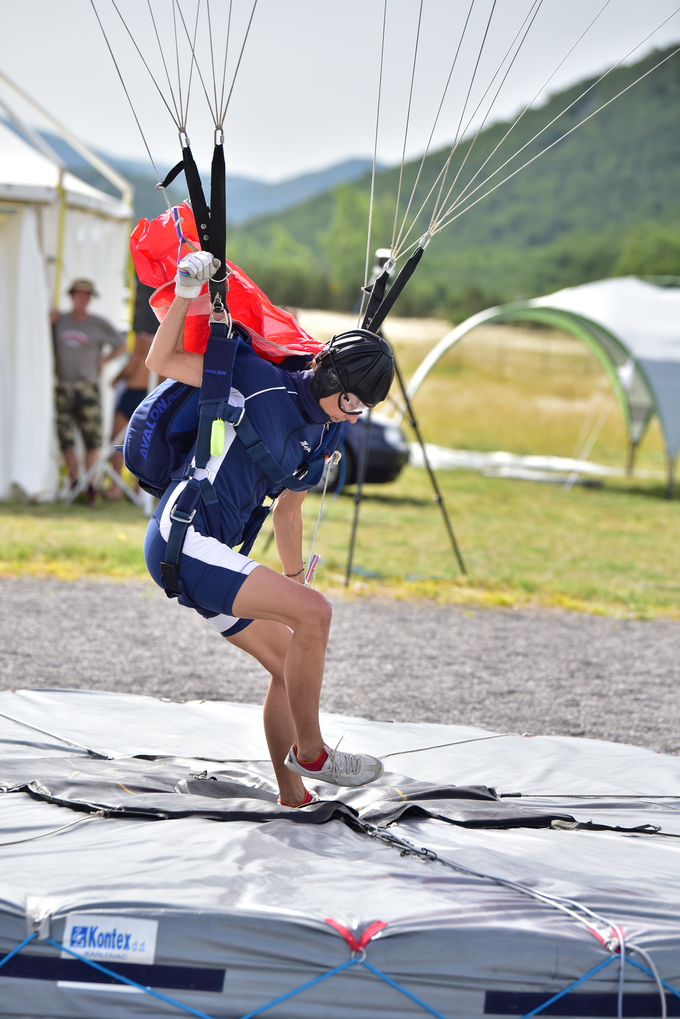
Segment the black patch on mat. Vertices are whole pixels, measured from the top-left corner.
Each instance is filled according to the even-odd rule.
[[[556,1016],[617,1017],[618,994],[609,992],[571,992],[541,1011],[539,1015]],[[485,996],[484,1015],[523,1016],[537,1008],[552,996],[545,992],[521,992],[487,991]],[[661,1013],[659,993],[625,993],[623,1000],[623,1016],[627,1019],[647,1019],[647,1017],[658,1017]],[[671,994],[666,994],[667,1013],[669,1017],[680,1017],[680,999]]]
[[[108,969],[140,984],[158,989],[189,990],[222,993],[227,970],[169,965],[148,965],[117,963],[99,960],[95,960]],[[79,960],[21,953],[2,966],[2,977],[54,981],[67,981],[122,986],[122,983]],[[1,964],[6,956],[0,956]]]

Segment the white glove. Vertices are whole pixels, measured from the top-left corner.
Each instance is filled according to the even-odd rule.
[[[180,261],[175,279],[175,296],[192,299],[198,297],[203,284],[211,279],[215,275],[221,264],[220,260],[212,256],[209,252],[197,251],[187,255]]]

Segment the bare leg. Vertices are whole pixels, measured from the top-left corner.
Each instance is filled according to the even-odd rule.
[[[115,412],[112,434],[112,440],[115,440],[120,433],[128,425],[128,418],[120,411]],[[111,500],[117,500],[123,498],[123,491],[115,481],[106,494],[106,497]],[[112,455],[112,467],[120,476],[123,466],[123,454],[115,451]]]
[[[89,470],[96,462],[99,457],[100,453],[99,449],[85,449],[85,460],[86,470]]]
[[[78,460],[73,446],[61,450],[72,482],[77,483],[79,476]]]
[[[280,622],[255,620],[246,629],[226,639],[232,644],[242,649],[258,660],[272,675],[264,707],[263,717],[266,738],[282,800],[288,804],[294,805],[302,802],[305,794],[305,788],[300,777],[288,770],[283,762],[290,747],[297,740],[284,680],[284,665],[292,636],[291,631]]]
[[[320,593],[296,583],[263,566],[258,566],[248,576],[235,598],[232,612],[237,617],[281,622],[292,631],[283,665],[283,678],[294,729],[299,761],[313,761],[321,754],[323,747],[318,715],[325,656],[332,613],[331,606]]]

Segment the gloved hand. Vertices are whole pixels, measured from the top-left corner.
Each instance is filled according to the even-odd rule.
[[[221,265],[220,259],[214,258],[209,252],[197,251],[187,255],[180,261],[175,279],[175,296],[192,299],[199,296],[202,285],[213,277]]]

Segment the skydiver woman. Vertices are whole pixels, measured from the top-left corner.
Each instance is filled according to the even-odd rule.
[[[356,787],[381,777],[383,764],[371,755],[343,753],[324,744],[319,722],[319,703],[332,607],[320,593],[305,585],[305,571],[302,555],[302,503],[307,492],[283,490],[273,508],[274,535],[283,570],[282,575],[235,551],[254,512],[278,487],[248,454],[231,424],[226,424],[222,456],[212,456],[205,471],[195,470],[194,479],[209,478],[219,501],[219,527],[210,526],[205,506],[200,501],[187,531],[179,562],[180,603],[195,608],[226,640],[255,657],[272,676],[264,706],[265,732],[283,806],[298,807],[313,802],[315,797],[303,786],[302,778]],[[362,411],[386,399],[395,369],[390,346],[379,336],[359,330],[335,336],[318,356],[311,370],[289,372],[256,356],[246,343],[239,343],[234,363],[230,404],[247,408],[248,417],[262,440],[292,476],[303,461],[329,453],[336,447],[342,422],[355,423]],[[199,251],[184,258],[178,268],[174,300],[155,337],[146,362],[150,370],[197,388],[201,385],[204,355],[183,350],[183,328],[192,301],[220,264],[210,254]],[[145,543],[146,564],[155,582],[165,588],[161,569],[172,524],[171,515],[186,481],[177,481],[168,488],[149,525]]]

